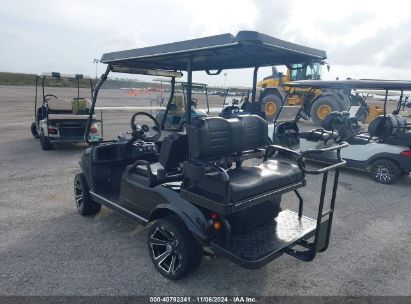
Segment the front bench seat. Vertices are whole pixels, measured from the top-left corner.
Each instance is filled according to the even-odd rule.
[[[266,121],[256,115],[248,115],[230,119],[226,119],[218,117],[210,117],[193,120],[190,130],[190,145],[192,157],[203,162],[212,161],[235,154],[266,147],[268,142],[268,129]],[[298,166],[285,162],[274,160],[268,160],[260,165],[252,166],[243,166],[227,170],[227,173],[230,179],[229,189],[231,202],[235,203],[245,199],[289,185],[299,182],[303,179],[303,175]],[[215,197],[216,196],[221,200],[225,200],[225,185],[222,176],[215,172],[204,174],[204,175],[198,178],[191,179],[192,185],[202,193],[208,193]],[[187,162],[186,170],[190,170],[189,162]],[[189,171],[187,175],[190,176]]]
[[[183,180],[182,179],[182,172],[180,164],[188,158],[188,141],[186,133],[172,133],[164,139],[161,145],[158,162],[149,164],[151,175],[151,177],[148,171],[147,165],[143,164],[137,165],[134,164],[127,167],[125,172],[131,179],[149,187],[153,187],[163,183]]]

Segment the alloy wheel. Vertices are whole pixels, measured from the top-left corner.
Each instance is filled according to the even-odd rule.
[[[78,209],[80,209],[83,203],[83,192],[81,186],[80,180],[78,179],[77,178],[74,184],[74,190],[76,205]]]
[[[375,174],[376,178],[382,181],[390,181],[394,175],[394,171],[395,169],[393,167],[386,163],[380,163],[382,164],[378,164],[377,168],[375,170]]]
[[[155,230],[150,236],[149,240],[153,258],[154,262],[160,268],[168,274],[174,275],[178,270],[181,267],[182,257],[180,250],[178,241],[174,234],[170,231],[163,225],[156,228]]]

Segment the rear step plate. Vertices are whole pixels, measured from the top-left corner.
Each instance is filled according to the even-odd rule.
[[[215,239],[210,243],[210,247],[217,253],[246,268],[258,268],[266,264],[273,259],[281,255],[286,248],[302,238],[306,239],[312,236],[315,231],[316,225],[316,221],[310,218],[303,216],[299,222],[298,213],[288,210],[283,210],[275,220],[246,232],[242,233],[233,234],[228,245],[224,235]]]

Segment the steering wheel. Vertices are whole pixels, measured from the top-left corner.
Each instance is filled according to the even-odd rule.
[[[238,115],[240,111],[239,107],[235,106],[226,106],[222,111],[221,116],[224,118],[229,119],[227,118],[232,118]]]
[[[146,142],[157,142],[161,135],[161,130],[160,123],[151,115],[145,112],[136,112],[131,118],[131,123],[130,121],[132,131],[133,141],[138,139],[142,140]],[[136,119],[138,116],[141,120],[149,118],[154,125],[150,125],[150,123],[140,125]]]
[[[58,99],[58,97],[53,94],[47,94],[46,95],[45,94],[43,98],[46,102],[47,101],[51,99],[54,98],[52,99]],[[51,97],[52,97],[52,98],[48,98]]]
[[[198,100],[196,98],[192,98],[191,101],[192,101],[192,105],[194,108],[195,109],[196,109],[198,104]]]

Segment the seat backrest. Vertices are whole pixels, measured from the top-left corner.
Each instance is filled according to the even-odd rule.
[[[407,127],[407,123],[405,119],[405,118],[400,115],[388,114],[386,117],[386,123],[387,133],[392,136],[402,133],[406,132]]]
[[[188,159],[188,140],[186,134],[178,133],[173,133],[164,139],[162,143],[159,155],[159,161],[162,166],[167,170],[171,170],[177,168],[179,164]]]
[[[49,110],[54,111],[72,111],[72,102],[68,100],[62,99],[52,99],[47,101],[48,107]]]
[[[276,125],[274,130],[273,139],[273,143],[278,145],[282,145],[288,147],[293,147],[293,146],[298,144],[299,142],[300,134],[298,126],[296,122],[292,121],[284,121],[286,122],[281,122]]]
[[[404,117],[399,115],[389,114],[384,117],[383,115],[379,116],[372,121],[371,121],[369,125],[368,130],[371,136],[381,137],[393,136],[400,133],[404,133],[407,129],[407,123]]]
[[[203,160],[209,160],[227,156],[240,152],[252,150],[266,146],[268,142],[268,127],[266,121],[256,115],[243,115],[235,118],[227,119],[219,117],[206,117],[193,120],[190,127],[189,139],[191,154],[192,158]]]

